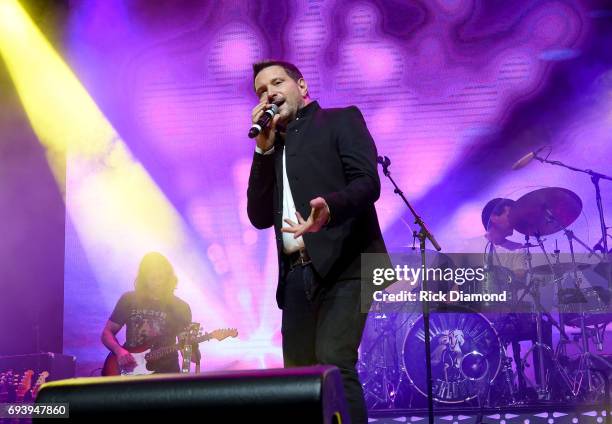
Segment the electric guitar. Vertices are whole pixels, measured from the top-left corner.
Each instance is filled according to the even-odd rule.
[[[19,384],[15,392],[15,399],[16,403],[23,403],[25,396],[31,388],[32,381],[32,377],[34,373],[33,369],[25,371]]]
[[[30,392],[32,400],[34,401],[36,399],[38,392],[40,388],[46,381],[49,375],[50,375],[48,371],[42,371],[39,375],[33,387]]]
[[[102,371],[102,376],[131,375],[146,375],[155,372],[148,369],[147,365],[149,361],[156,361],[172,353],[177,351],[183,347],[182,342],[174,345],[158,348],[154,350],[148,345],[132,348],[125,348],[131,353],[136,363],[128,368],[121,368],[118,363],[116,355],[110,352],[104,363]],[[214,339],[221,341],[228,337],[237,337],[238,333],[237,329],[218,329],[194,339],[192,342],[198,344],[202,342]]]

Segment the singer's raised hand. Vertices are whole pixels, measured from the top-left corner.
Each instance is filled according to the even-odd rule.
[[[296,213],[297,223],[289,219],[285,219],[285,222],[290,226],[281,228],[281,232],[293,233],[295,239],[307,232],[318,232],[327,224],[330,218],[330,213],[329,208],[325,200],[321,197],[318,197],[310,201],[311,211],[310,215],[307,220],[304,220],[297,210]]]
[[[278,114],[273,117],[272,121],[268,127],[263,129],[260,133],[256,138],[256,142],[258,147],[265,151],[270,149],[274,145],[275,137],[275,129],[279,119],[280,115]],[[255,124],[263,114],[270,105],[265,99],[253,108],[252,113],[252,123]]]

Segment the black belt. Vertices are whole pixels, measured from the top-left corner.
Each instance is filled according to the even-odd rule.
[[[311,263],[312,262],[310,257],[305,249],[302,249],[298,251],[288,255],[289,261],[289,269],[292,270],[298,266],[303,266]]]

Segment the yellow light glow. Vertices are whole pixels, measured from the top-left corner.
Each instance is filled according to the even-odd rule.
[[[219,306],[223,302],[215,302],[216,293],[208,292],[199,283],[215,279],[205,263],[195,253],[198,249],[186,230],[183,220],[140,163],[136,161],[126,145],[70,69],[42,34],[16,0],[0,0],[0,54],[5,62],[32,127],[47,152],[47,156],[60,188],[66,187],[66,207],[87,255],[94,260],[90,261],[100,284],[105,285],[114,296],[117,288],[128,289],[132,287],[133,275],[143,254],[151,250],[158,250],[165,253],[174,265],[180,280],[179,291],[189,293],[193,302],[206,302],[209,306],[206,317],[213,323],[226,320],[225,313]],[[113,304],[117,298],[107,299],[107,304]]]
[[[51,46],[16,0],[0,0],[0,51],[15,85],[32,126],[41,143],[49,150],[51,161],[62,156],[69,151],[73,154],[94,155],[103,151],[114,132],[89,95],[69,68]],[[56,172],[56,177],[61,179],[63,172]],[[58,170],[56,164],[51,163],[54,171]]]

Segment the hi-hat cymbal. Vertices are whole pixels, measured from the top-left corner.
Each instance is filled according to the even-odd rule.
[[[574,267],[573,263],[565,263],[553,264],[553,268],[560,274],[573,271]],[[547,275],[552,273],[549,265],[547,264],[532,267],[532,273],[534,274]],[[595,264],[584,263],[580,263],[576,262],[576,269],[579,271],[587,269]]]
[[[529,236],[543,236],[555,233],[565,228],[574,222],[578,217],[582,209],[582,202],[578,195],[567,189],[556,187],[551,187],[536,190],[526,194],[517,200],[510,211],[509,220],[514,229],[520,233]]]

